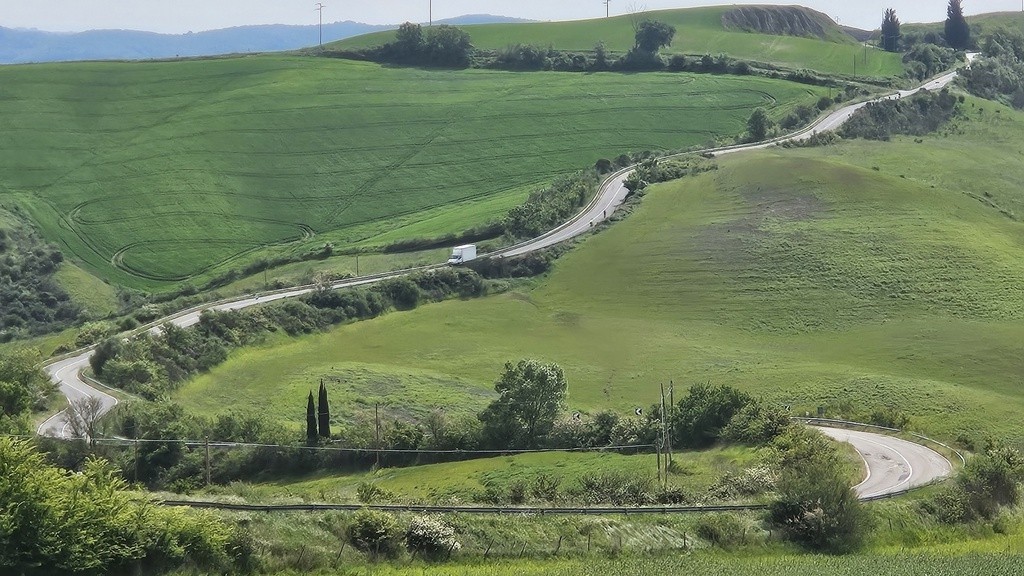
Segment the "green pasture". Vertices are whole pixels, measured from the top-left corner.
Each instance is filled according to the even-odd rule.
[[[398,496],[396,502],[480,502],[480,495],[488,484],[498,486],[507,495],[509,485],[520,482],[528,487],[542,474],[560,479],[560,493],[575,486],[583,475],[607,473],[613,474],[648,475],[653,485],[657,474],[657,463],[655,454],[625,455],[613,453],[579,453],[545,452],[510,456],[493,456],[464,461],[396,468],[383,467],[374,471],[347,474],[321,473],[310,476],[290,478],[255,478],[252,483],[233,483],[227,486],[208,489],[209,494],[220,496],[237,496],[254,503],[303,501],[351,503],[358,502],[356,489],[362,483],[367,482]],[[670,484],[695,495],[705,494],[725,473],[740,474],[758,461],[757,452],[746,448],[728,447],[696,452],[679,452],[675,458],[678,468],[670,477]]]
[[[739,59],[770,63],[788,68],[806,68],[833,74],[853,74],[854,58],[858,58],[856,75],[882,77],[902,75],[903,69],[899,55],[868,49],[866,63],[864,47],[833,25],[825,39],[768,35],[725,29],[721,16],[733,7],[706,7],[701,8],[653,11],[636,16],[631,15],[580,21],[476,25],[460,27],[470,33],[474,47],[485,49],[500,49],[515,44],[529,44],[569,51],[591,51],[598,42],[604,42],[610,51],[624,52],[632,48],[634,41],[633,21],[637,18],[648,18],[668,23],[678,28],[672,46],[664,52],[699,55],[724,53]],[[394,31],[388,31],[359,36],[330,44],[324,48],[360,48],[379,45],[394,39]]]
[[[654,187],[631,218],[591,237],[557,263],[555,271],[528,288],[480,300],[444,302],[288,342],[277,348],[239,351],[227,363],[184,387],[176,397],[191,409],[210,414],[222,409],[228,396],[284,421],[301,421],[304,394],[323,377],[330,380],[339,413],[367,414],[359,399],[382,398],[397,413],[415,414],[436,407],[458,411],[480,410],[492,396],[492,385],[505,361],[531,356],[563,365],[569,382],[568,408],[590,413],[609,408],[625,413],[657,401],[659,385],[673,380],[678,389],[703,381],[733,385],[800,413],[825,406],[830,414],[863,415],[886,406],[909,414],[913,427],[948,438],[998,435],[1021,440],[1017,419],[1024,404],[1024,227],[1016,216],[1024,211],[1024,166],[1014,160],[1024,148],[1024,115],[991,103],[967,99],[968,120],[959,120],[949,134],[886,143],[854,141],[820,149],[776,149],[721,158],[718,172]]]
[[[536,187],[603,158],[634,150],[678,148],[741,134],[751,110],[764,105],[780,116],[795,105],[815,103],[821,90],[765,79],[678,74],[524,74],[488,71],[434,71],[392,68],[334,59],[287,56],[260,56],[171,62],[51,64],[0,68],[0,174],[0,194],[4,207],[19,206],[82,268],[112,283],[151,290],[186,281],[197,282],[258,257],[310,251],[332,242],[336,252],[412,237],[431,237],[459,231],[497,218]]]

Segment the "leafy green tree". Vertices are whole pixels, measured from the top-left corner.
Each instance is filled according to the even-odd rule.
[[[881,28],[881,37],[883,49],[890,52],[896,52],[899,50],[900,30],[901,24],[894,8],[890,8],[885,11]]]
[[[635,34],[635,49],[649,54],[656,54],[661,48],[670,46],[674,38],[676,31],[675,27],[665,23],[651,20],[643,20],[637,26]]]
[[[770,518],[773,523],[784,530],[789,539],[810,550],[838,553],[851,551],[859,547],[868,528],[869,518],[851,487],[850,469],[835,444],[823,435],[811,429],[793,426],[775,441],[774,446],[780,472],[776,487],[778,498],[770,505]]]
[[[25,432],[25,418],[33,406],[42,406],[47,398],[56,391],[56,387],[38,367],[40,358],[37,352],[24,349],[0,355],[0,433]]]
[[[949,0],[947,11],[947,17],[944,28],[946,41],[949,46],[957,50],[967,49],[970,45],[970,29],[963,13],[962,0]]]
[[[755,142],[761,141],[765,139],[772,128],[774,124],[763,107],[758,107],[752,113],[747,122],[747,129],[750,141]]]
[[[759,401],[753,401],[736,412],[722,431],[722,437],[728,441],[744,443],[752,446],[767,444],[786,431],[791,424],[789,418],[782,410],[768,406]]]
[[[418,54],[423,49],[424,39],[421,25],[409,22],[405,22],[399,28],[396,33],[395,47],[401,55],[408,57]]]
[[[728,386],[713,386],[709,384],[699,384],[691,387],[686,395],[678,402],[672,418],[674,444],[690,447],[702,447],[710,445],[720,437],[723,430],[734,416],[754,400],[750,396]]]
[[[306,437],[308,442],[315,443],[318,436],[318,423],[317,414],[311,389],[308,396],[306,415]]]
[[[556,364],[544,364],[534,359],[524,359],[515,364],[507,362],[501,376],[494,386],[499,395],[480,416],[484,429],[485,438],[498,443],[504,438],[506,442],[533,447],[537,447],[553,428],[556,416],[562,407],[567,394],[567,383],[562,369]]]
[[[318,403],[318,412],[319,434],[321,437],[330,438],[330,411],[327,390],[322,379],[321,379],[320,385]]]
[[[447,25],[442,25],[429,28],[426,36],[425,47],[432,63],[447,66],[468,66],[473,47],[471,43],[470,35],[460,28]]]
[[[607,48],[604,42],[598,42],[594,48],[595,59],[592,67],[596,70],[606,70],[609,68],[610,64],[608,57]]]

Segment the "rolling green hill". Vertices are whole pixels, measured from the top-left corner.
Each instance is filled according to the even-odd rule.
[[[1024,12],[1016,12],[1004,11],[973,15],[966,18],[971,28],[972,38],[976,41],[987,36],[1000,29],[1005,29],[1019,31],[1024,27]],[[944,22],[934,22],[932,23],[909,23],[904,25],[903,31],[920,33],[933,32],[941,35],[944,30]]]
[[[503,361],[531,356],[560,363],[567,371],[570,407],[592,411],[608,408],[624,411],[655,402],[659,383],[673,379],[678,386],[706,381],[737,386],[801,412],[824,404],[833,414],[862,415],[884,407],[905,411],[917,427],[949,437],[995,434],[1020,439],[1016,418],[1024,404],[1024,280],[1024,197],[1019,188],[1024,169],[1015,159],[1024,148],[1024,115],[988,102],[967,99],[968,121],[961,120],[951,135],[883,143],[855,141],[820,149],[769,150],[720,159],[720,171],[655,187],[629,219],[593,237],[558,262],[554,272],[529,289],[476,301],[443,303],[345,327],[268,350],[246,351],[183,389],[177,398],[194,410],[213,414],[231,397],[234,406],[260,409],[285,421],[301,422],[302,397],[321,376],[337,382],[339,411],[358,415],[367,401],[386,400],[395,414],[414,414],[422,403],[461,411],[482,408]]]
[[[27,210],[50,239],[87,270],[118,285],[155,290],[186,281],[199,282],[254,258],[317,250],[330,241],[336,251],[412,237],[431,237],[462,230],[499,217],[533,188],[604,158],[635,150],[685,147],[741,133],[752,108],[766,105],[778,116],[797,104],[813,104],[821,93],[806,86],[764,79],[677,74],[530,74],[484,71],[424,71],[321,58],[264,56],[175,62],[59,64],[0,68],[0,175],[0,197]]]
[[[482,25],[462,27],[471,35],[474,47],[495,50],[517,43],[529,44],[569,51],[590,51],[599,42],[604,42],[609,50],[625,53],[634,43],[633,21],[638,18],[648,18],[669,23],[677,28],[676,38],[666,53],[705,54],[716,55],[722,53],[741,59],[771,63],[789,68],[808,68],[827,73],[852,74],[854,57],[862,59],[865,53],[862,46],[825,16],[806,9],[793,7],[787,9],[801,13],[810,13],[808,20],[814,21],[823,18],[821,38],[748,32],[737,26],[726,27],[722,18],[736,7],[709,7],[646,12],[641,16],[619,16],[605,19],[565,22]],[[857,74],[867,76],[899,76],[904,71],[899,56],[870,49],[867,64],[858,59]],[[383,44],[394,39],[394,32],[382,32],[355,37],[327,45],[325,49],[361,48]]]

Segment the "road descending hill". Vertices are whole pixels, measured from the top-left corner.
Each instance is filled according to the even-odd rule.
[[[1015,375],[1023,371],[1024,229],[1015,215],[1024,212],[1024,197],[1016,184],[1024,177],[1024,168],[1012,158],[1023,145],[1024,115],[968,98],[966,115],[945,135],[883,143],[856,141],[819,149],[771,150],[721,159],[719,171],[654,188],[628,220],[592,238],[559,261],[553,274],[533,288],[471,302],[448,302],[345,327],[268,350],[239,351],[227,363],[186,386],[176,397],[190,409],[209,414],[217,412],[229,397],[235,407],[289,406],[320,377],[346,384],[336,392],[340,405],[358,413],[357,397],[368,403],[386,394],[394,411],[408,414],[424,406],[481,407],[503,361],[532,356],[560,363],[566,370],[571,408],[627,410],[656,400],[659,381],[728,383],[803,411],[822,405],[851,415],[896,409],[934,433],[970,438],[983,433],[1020,434],[1014,420],[1024,403]]]
[[[763,105],[779,116],[796,104],[814,104],[823,89],[775,80],[689,74],[519,74],[506,72],[399,69],[333,59],[265,56],[201,61],[43,65],[0,68],[0,116],[6,120],[0,147],[0,190],[4,206],[24,206],[51,241],[58,241],[68,256],[112,283],[153,290],[183,281],[199,282],[258,257],[321,250],[328,241],[337,249],[462,231],[499,217],[534,188],[603,158],[634,150],[684,147],[741,133],[753,108]]]

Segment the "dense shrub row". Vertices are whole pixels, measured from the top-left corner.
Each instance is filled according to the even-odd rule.
[[[487,290],[483,279],[472,271],[459,268],[444,268],[409,276],[385,280],[368,289],[329,290],[329,283],[307,296],[250,310],[227,312],[205,311],[196,327],[185,329],[165,324],[159,334],[145,333],[127,341],[112,337],[101,343],[90,360],[93,373],[106,383],[154,400],[172,391],[183,381],[224,361],[229,350],[261,341],[269,333],[282,331],[290,335],[309,333],[346,321],[377,317],[389,308],[406,309],[414,308],[422,301],[435,301],[454,296],[466,298],[481,295]]]
[[[648,158],[639,163],[633,172],[624,182],[625,187],[632,193],[641,191],[651,184],[679,179],[688,176],[696,175],[704,172],[717,170],[717,164],[703,157],[695,155],[668,159]]]
[[[531,193],[526,202],[511,209],[501,220],[501,225],[506,235],[512,238],[529,238],[537,236],[563,222],[576,213],[595,192],[600,182],[599,176],[595,170],[587,170],[571,176],[563,177],[548,187]]]
[[[585,419],[548,414],[533,423],[534,437],[525,432],[531,424],[516,418],[517,408],[502,409],[501,402],[480,413],[479,418],[452,418],[437,410],[416,424],[399,420],[382,422],[379,442],[374,422],[337,422],[329,446],[353,451],[304,450],[305,440],[295,431],[255,414],[243,414],[228,410],[211,420],[187,414],[179,405],[166,401],[148,403],[138,402],[122,405],[106,433],[152,441],[140,443],[137,452],[114,452],[110,454],[135,478],[155,488],[188,489],[203,482],[204,455],[200,446],[186,446],[174,440],[208,438],[219,441],[266,444],[271,446],[214,452],[211,464],[211,479],[217,483],[226,483],[264,473],[298,473],[324,469],[364,469],[372,465],[399,466],[470,458],[474,450],[507,450],[528,447],[560,449],[666,445],[660,406],[654,406],[637,416],[623,417],[609,410]],[[670,409],[666,423],[676,447],[703,447],[719,441],[764,445],[783,432],[789,422],[782,413],[728,387],[698,385]],[[377,454],[374,449],[464,451],[460,454]],[[81,460],[81,454],[72,453],[56,456],[62,464],[72,467]]]
[[[958,57],[956,52],[950,48],[928,43],[916,44],[904,53],[903,60],[906,70],[905,75],[910,78],[919,81],[929,78],[951,68],[956,62]]]
[[[79,321],[83,311],[79,306],[72,302],[69,295],[56,281],[54,275],[63,261],[63,254],[54,247],[45,243],[28,227],[16,226],[5,229],[0,227],[0,343],[22,338],[61,330]]]
[[[950,93],[946,88],[938,92],[924,91],[910,98],[883,101],[869,104],[853,115],[839,131],[843,138],[860,138],[880,140],[887,140],[894,135],[923,135],[934,132],[961,113],[959,104],[964,100]]]
[[[474,52],[469,35],[462,29],[447,25],[429,27],[425,33],[420,25],[406,22],[397,30],[395,40],[378,47],[360,49],[324,52],[326,56],[396,64],[461,68],[469,66]]]
[[[1012,106],[1017,109],[1024,109],[1024,34],[1017,31],[1000,30],[985,38],[982,49],[983,57],[976,59],[969,68],[962,71],[959,80],[972,94],[988,99],[999,101]]]

